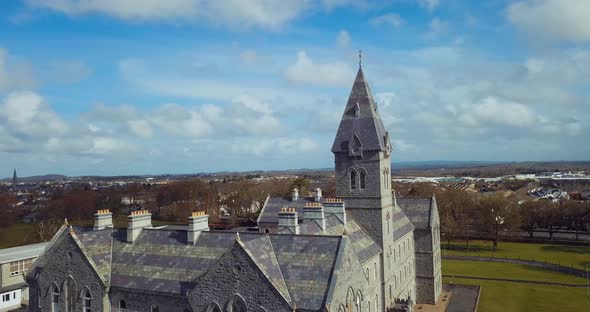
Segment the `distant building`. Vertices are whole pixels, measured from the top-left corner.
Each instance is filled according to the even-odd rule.
[[[28,301],[28,287],[26,286],[24,276],[31,267],[33,262],[43,251],[48,243],[40,243],[4,249],[0,249],[0,311],[7,311],[18,308],[22,305],[26,305]]]

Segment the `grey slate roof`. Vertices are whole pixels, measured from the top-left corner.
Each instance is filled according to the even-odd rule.
[[[107,229],[97,231],[81,228],[75,228],[72,235],[79,241],[85,252],[95,265],[100,275],[106,278],[110,287],[116,287],[184,295],[198,284],[201,276],[215,266],[225,252],[232,247],[236,239],[236,234],[231,232],[202,232],[195,245],[188,244],[186,230],[144,228],[134,243],[126,243],[126,229],[115,230]],[[325,302],[342,237],[334,236],[285,235],[278,234],[239,233],[244,248],[255,263],[274,286],[287,300],[291,300],[300,309],[319,310]]]
[[[402,209],[405,214],[411,221],[415,228],[420,229],[425,229],[431,225],[433,202],[433,198],[398,198],[397,203]]]
[[[314,202],[314,197],[299,197],[297,201],[292,201],[290,197],[270,197],[264,206],[259,219],[259,223],[265,223],[278,224],[278,212],[280,212],[283,207],[295,208],[298,213],[299,222],[303,222],[303,212],[305,204],[309,202]],[[323,198],[319,202],[323,202]]]
[[[345,229],[353,248],[361,263],[364,263],[382,252],[381,248],[379,246],[362,228],[352,217],[349,213],[347,216],[347,223],[345,226],[336,215],[326,215],[325,223],[326,227],[324,231],[316,221],[310,220],[304,220],[300,226],[300,234],[315,235],[344,235]],[[288,233],[288,229],[284,229],[281,233]]]
[[[386,144],[385,140],[386,132],[374,101],[368,84],[364,76],[363,69],[359,67],[350,95],[335,138],[332,148],[333,153],[348,151],[348,143],[356,133],[361,143],[363,150],[367,151],[372,150],[382,151],[386,150]],[[360,111],[359,116],[355,117],[355,108],[358,104]]]

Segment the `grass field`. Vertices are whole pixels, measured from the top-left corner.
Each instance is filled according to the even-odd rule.
[[[33,225],[31,224],[25,224],[19,223],[6,227],[0,228],[0,248],[6,248],[18,246],[25,244],[28,237],[32,233]]]
[[[442,259],[442,272],[446,275],[462,275],[478,277],[504,278],[509,279],[516,279],[536,281],[542,281],[572,284],[586,285],[586,279],[579,277],[522,265],[505,263],[501,263],[474,261],[452,260]]]
[[[588,296],[586,288],[576,288],[561,286],[557,286],[503,282],[464,279],[450,278],[443,278],[443,282],[447,283],[451,282],[459,284],[474,285],[481,285],[481,295],[478,310],[480,312],[498,312],[521,311],[590,311],[590,299]]]
[[[502,257],[518,259],[541,261],[564,265],[584,269],[586,264],[590,264],[590,247],[546,244],[515,243],[509,242],[499,242],[497,251],[492,251],[492,242],[488,241],[470,241],[469,246],[469,250],[466,250],[466,246],[464,242],[452,242],[450,248],[443,250],[443,255],[467,255],[487,257]],[[444,242],[444,248],[448,245]]]

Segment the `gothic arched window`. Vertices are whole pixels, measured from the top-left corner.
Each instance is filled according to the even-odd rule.
[[[66,307],[66,311],[69,312],[74,312],[76,308],[75,309],[76,303],[76,286],[74,281],[72,277],[70,275],[66,280],[65,285]]]
[[[59,287],[55,284],[53,284],[51,291],[51,295],[52,301],[51,299],[52,305],[51,304],[52,310],[52,312],[61,312],[59,304],[60,291]]]
[[[247,306],[244,300],[241,296],[237,295],[235,295],[231,300],[229,305],[228,306],[228,311],[231,312],[247,312]]]
[[[92,310],[91,305],[92,307],[92,296],[90,291],[88,288],[84,288],[83,292],[82,293],[82,311],[85,312],[91,312]]]
[[[360,172],[360,190],[365,189],[366,185],[366,171],[361,169]]]
[[[356,188],[356,178],[357,174],[355,170],[353,168],[350,173],[350,186],[351,190],[355,190]]]
[[[221,308],[220,307],[216,302],[213,302],[209,304],[206,310],[206,312],[221,312]]]

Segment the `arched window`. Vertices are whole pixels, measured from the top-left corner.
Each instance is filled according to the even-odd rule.
[[[151,312],[159,312],[159,306],[155,305],[151,305]]]
[[[357,174],[355,170],[353,168],[350,173],[350,186],[351,190],[355,190],[356,188],[356,178]]]
[[[247,306],[244,300],[241,296],[237,295],[234,295],[234,296],[231,300],[228,306],[228,312],[247,312]]]
[[[82,295],[83,312],[91,312],[92,310],[92,297],[89,289],[88,288],[84,288]]]
[[[371,312],[371,304],[369,299],[368,304],[367,309],[368,307],[367,311],[370,312]]]
[[[354,290],[353,292],[352,288],[349,288],[346,299],[346,312],[353,312],[353,308],[355,303],[354,296]]]
[[[221,308],[220,307],[216,302],[213,302],[209,304],[206,310],[206,312],[221,312]]]
[[[127,311],[127,307],[126,302],[125,300],[120,300],[119,303],[119,312],[122,312]]]
[[[363,297],[362,293],[359,289],[357,292],[356,301],[356,311],[360,312],[362,311],[362,307]]]
[[[360,172],[360,188],[361,190],[365,189],[366,185],[366,171],[361,169]]]
[[[52,301],[51,299],[52,305],[51,304],[52,309],[52,312],[60,312],[59,300],[60,296],[60,291],[59,287],[55,284],[53,284],[51,291],[51,295]]]
[[[76,301],[76,286],[74,281],[72,277],[70,276],[69,276],[66,278],[65,285],[66,307],[66,311],[69,312],[73,312],[75,311]]]

